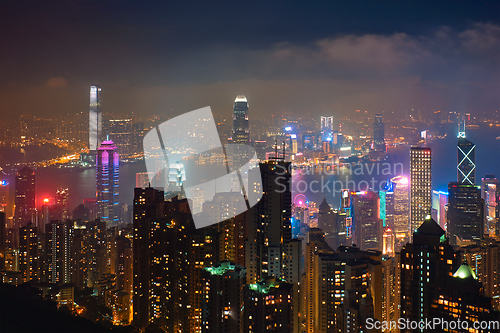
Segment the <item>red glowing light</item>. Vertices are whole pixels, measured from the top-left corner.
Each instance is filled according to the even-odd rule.
[[[46,198],[42,201],[45,203],[49,203],[49,199],[47,198]]]

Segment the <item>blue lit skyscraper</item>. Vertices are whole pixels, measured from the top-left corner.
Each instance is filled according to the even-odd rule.
[[[475,185],[475,145],[464,137],[459,137],[457,145],[457,182],[470,185]]]
[[[89,151],[95,151],[99,148],[102,141],[102,123],[101,100],[101,86],[93,84],[90,87],[90,92],[89,115]]]
[[[96,165],[96,177],[98,213],[98,217],[107,222],[119,222],[118,216],[119,210],[119,203],[118,199],[119,193],[119,154],[116,152],[117,148],[112,141],[107,140],[102,143],[98,150]]]

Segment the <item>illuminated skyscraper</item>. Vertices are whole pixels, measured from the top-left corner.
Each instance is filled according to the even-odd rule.
[[[499,205],[500,207],[500,184],[494,175],[486,175],[481,182],[481,196],[484,201],[484,217],[485,223],[484,230],[485,234],[489,234],[491,237],[500,236],[498,230],[500,226]]]
[[[102,143],[98,150],[96,165],[97,205],[98,203],[98,217],[107,222],[119,222],[119,203],[118,199],[119,191],[119,155],[116,151],[117,148],[112,141],[107,140]]]
[[[382,250],[382,243],[383,223],[380,216],[379,196],[377,192],[369,191],[365,191],[363,192],[359,192],[351,193],[351,215],[353,219],[354,231],[353,243],[355,244],[363,250],[373,249],[374,250]]]
[[[483,212],[484,208],[480,190],[478,186],[471,185],[457,182],[451,182],[448,186],[449,197],[448,198],[448,218],[447,226],[448,236],[452,245],[459,245],[463,241],[468,241],[479,242],[483,237],[483,231],[484,221]]]
[[[249,105],[247,99],[244,95],[240,95],[236,97],[234,104],[233,118],[232,143],[237,144],[249,144],[250,137],[249,128],[249,122],[248,113]]]
[[[93,84],[90,87],[89,119],[89,150],[93,151],[97,150],[100,146],[102,141],[103,135],[102,123],[101,100],[101,86]]]
[[[333,117],[331,116],[321,116],[321,140],[322,142],[331,141],[333,140]]]
[[[385,131],[384,124],[382,121],[382,115],[378,114],[375,115],[373,134],[373,140],[374,146],[373,144],[374,149],[380,151],[384,151],[386,150],[385,141]]]
[[[109,135],[109,139],[114,142],[118,149],[118,153],[122,156],[126,156],[132,153],[133,147],[132,119],[114,119],[109,121],[109,129],[108,127]]]
[[[475,185],[475,145],[464,137],[459,137],[457,145],[457,182],[471,185]]]
[[[71,283],[71,276],[72,242],[74,230],[72,222],[65,222],[53,221],[46,225],[45,248],[45,260],[44,265],[45,277],[45,282],[54,283]]]
[[[17,172],[15,183],[16,183],[15,190],[15,214],[14,221],[16,227],[24,226],[31,221],[35,222],[33,217],[35,213],[35,175],[34,171],[26,167]]]
[[[410,226],[409,203],[410,203],[409,196],[409,182],[407,177],[398,176],[391,179],[392,184],[393,182],[394,194],[394,232],[396,237],[400,240],[409,239],[410,233]]]
[[[410,152],[410,220],[411,234],[415,231],[431,212],[431,201],[432,197],[431,178],[431,167],[432,163],[431,158],[431,149],[429,148],[411,147]]]
[[[4,212],[0,212],[0,271],[3,271],[5,267],[5,260],[6,240],[6,215]]]

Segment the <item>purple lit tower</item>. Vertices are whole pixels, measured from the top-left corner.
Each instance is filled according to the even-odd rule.
[[[117,148],[113,142],[109,140],[103,141],[98,149],[96,168],[96,191],[98,210],[98,216],[100,219],[109,223],[119,223],[119,203],[118,199],[119,193],[119,154],[116,152]]]

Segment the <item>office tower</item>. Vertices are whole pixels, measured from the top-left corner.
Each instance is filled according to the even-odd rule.
[[[438,296],[433,300],[430,313],[430,318],[441,318],[443,324],[440,328],[444,331],[469,331],[478,323],[488,323],[488,327],[475,331],[488,332],[498,332],[500,325],[498,313],[493,313],[492,299],[484,296],[484,289],[482,285],[478,280],[476,275],[469,265],[463,263],[454,273],[452,277],[448,277],[447,282],[439,286]]]
[[[255,284],[250,284],[245,287],[244,333],[251,333],[266,332],[285,333],[301,331],[294,326],[295,320],[293,317],[293,306],[292,285],[274,278],[267,278]]]
[[[233,333],[243,333],[244,327],[244,319],[243,317],[244,303],[243,289],[245,285],[245,268],[238,265],[233,265],[229,262],[225,261],[216,266],[210,267],[205,267],[202,272],[203,297],[202,312],[202,332]]]
[[[302,239],[293,239],[286,244],[285,252],[283,280],[292,286],[292,312],[292,324],[293,330],[290,332],[297,333],[301,332],[300,311],[301,300],[299,294],[301,296],[300,287],[303,271],[302,265],[303,261],[302,248]]]
[[[109,136],[109,140],[114,142],[117,147],[117,152],[122,156],[127,156],[132,153],[133,144],[132,119],[113,119],[109,121],[109,126],[108,130]]]
[[[333,117],[331,116],[321,116],[321,141],[323,142],[332,141],[333,131]]]
[[[456,182],[451,182],[448,186],[449,199],[448,208],[448,217],[447,226],[448,236],[452,245],[461,245],[466,241],[479,242],[483,237],[483,224],[484,220],[483,213],[484,207],[479,186]]]
[[[407,177],[398,176],[391,179],[391,181],[394,185],[393,184],[394,192],[394,233],[397,239],[401,242],[409,238],[410,234],[410,219],[409,208],[410,204],[409,195],[409,182]]]
[[[108,251],[107,252],[108,242],[107,228],[106,221],[96,220],[85,223],[86,231],[83,239],[84,255],[86,263],[86,275],[85,280],[87,287],[92,288],[96,288],[98,285],[98,281],[102,279],[109,270]]]
[[[107,140],[107,141],[102,142],[98,150],[96,166],[96,174],[98,217],[105,221],[115,223],[119,223],[119,203],[118,199],[119,193],[119,155],[116,150],[117,148],[112,141]]]
[[[249,126],[249,122],[248,113],[249,105],[246,97],[242,95],[238,95],[235,100],[234,104],[233,115],[232,143],[237,144],[249,144],[250,140]]]
[[[373,148],[378,151],[384,151],[386,150],[385,141],[385,133],[384,124],[382,121],[382,115],[380,114],[376,114],[375,117],[374,121],[373,138]]]
[[[489,235],[491,237],[496,237],[500,236],[500,233],[497,232],[500,227],[500,217],[498,213],[500,204],[500,184],[493,174],[487,175],[481,180],[481,197],[484,201],[484,231],[485,235]]]
[[[73,226],[72,222],[66,222],[52,221],[46,225],[45,238],[45,258],[44,265],[46,270],[44,280],[50,283],[71,283],[71,265],[72,251]]]
[[[394,228],[394,190],[395,184],[389,180],[388,183],[384,189],[380,191],[378,191],[379,195],[380,205],[380,218],[384,227]]]
[[[103,137],[102,119],[101,104],[101,86],[93,84],[90,87],[89,119],[89,151],[96,151],[100,147]]]
[[[457,182],[466,184],[471,185],[475,185],[475,145],[464,137],[459,137],[457,145]]]
[[[396,271],[398,270],[397,262],[397,258],[393,256],[391,257],[383,254],[381,263],[382,263],[382,274],[381,311],[382,320],[387,322],[396,321],[399,319],[399,295],[397,289],[397,275]]]
[[[449,277],[456,271],[460,263],[459,256],[449,244],[449,240],[445,236],[445,232],[432,218],[428,217],[413,234],[413,243],[406,244],[402,249],[400,255],[400,287],[401,317],[413,321],[421,321],[430,318],[431,303],[439,296],[439,286],[444,285]]]
[[[163,192],[149,187],[144,189],[136,188],[134,192],[134,230],[133,251],[134,263],[133,267],[134,275],[133,314],[134,322],[140,327],[145,327],[150,323],[154,323],[165,331],[190,332],[190,321],[196,320],[192,315],[192,309],[198,306],[189,301],[196,293],[200,294],[202,290],[193,290],[194,281],[190,278],[196,270],[193,265],[201,265],[199,255],[198,264],[196,259],[190,256],[192,249],[192,239],[190,235],[196,232],[186,199],[180,200],[174,198],[170,201],[165,201]]]
[[[7,181],[5,180],[1,180],[0,183],[0,212],[5,212],[8,205],[9,199],[9,185]]]
[[[31,222],[24,226],[19,229],[19,269],[22,275],[23,282],[27,282],[38,279],[39,260],[38,241],[38,236],[37,229]]]
[[[6,238],[6,216],[5,212],[0,212],[0,271],[3,271],[5,268],[5,262]]]
[[[447,218],[448,206],[447,208],[448,202],[448,192],[439,191],[433,190],[432,193],[432,217],[440,226],[443,230],[447,231]]]
[[[410,236],[431,213],[431,163],[431,148],[410,147]]]
[[[382,221],[380,217],[379,197],[377,192],[369,191],[351,193],[351,214],[354,227],[354,243],[363,250],[371,249],[378,250],[382,250]]]
[[[27,167],[25,167],[17,172],[15,182],[15,213],[14,222],[16,227],[25,226],[30,220],[34,222],[35,206],[35,172]]]
[[[261,162],[258,169],[249,170],[249,189],[246,193],[251,197],[254,193],[252,189],[258,187],[263,195],[260,201],[248,210],[249,220],[247,230],[246,254],[247,284],[254,284],[266,275],[278,278],[282,278],[283,259],[285,255],[286,244],[291,240],[291,208],[290,163],[279,160]],[[262,184],[257,184],[254,179],[253,173],[261,173]]]

